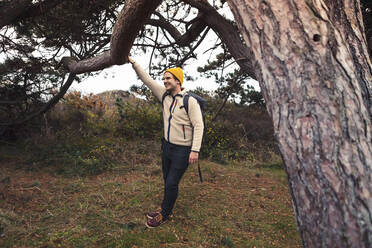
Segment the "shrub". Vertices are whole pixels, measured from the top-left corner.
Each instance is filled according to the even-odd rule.
[[[136,99],[116,99],[116,104],[110,107],[97,96],[93,95],[83,96],[78,92],[72,92],[67,95],[43,120],[34,135],[28,135],[32,141],[28,147],[34,146],[39,148],[31,151],[36,153],[32,161],[35,165],[52,163],[67,165],[66,168],[78,168],[82,174],[94,174],[110,168],[119,158],[125,160],[119,153],[121,148],[114,146],[113,141],[119,139],[148,142],[154,140],[158,142],[162,136],[163,129],[161,104],[151,101]],[[265,109],[259,106],[238,105],[231,102],[227,102],[216,118],[215,113],[221,106],[223,99],[211,96],[204,92],[197,92],[207,99],[207,108],[205,112],[206,126],[201,153],[201,158],[210,158],[215,161],[222,163],[230,161],[262,161],[269,160],[279,152],[274,140],[272,122]],[[100,141],[104,139],[111,140],[107,146]],[[41,137],[44,133],[49,133],[45,139]],[[35,146],[40,138],[40,146]]]
[[[273,154],[278,153],[277,147],[274,140],[272,122],[264,107],[254,105],[249,106],[245,105],[238,105],[233,103],[227,102],[223,109],[215,119],[215,111],[222,105],[222,100],[217,98],[209,97],[208,100],[206,118],[206,127],[201,154],[218,162],[223,163],[229,160],[265,160],[270,159]]]
[[[27,169],[32,170],[43,168],[55,168],[52,170],[60,174],[71,176],[77,176],[96,175],[111,169],[117,162],[114,145],[109,143],[105,144],[100,140],[95,140],[84,138],[74,137],[64,137],[56,139],[38,139],[40,140],[28,139],[21,145],[28,156],[25,160],[25,164],[27,165]]]
[[[116,106],[117,104],[119,118],[118,121],[117,133],[121,136],[132,138],[138,137],[147,139],[160,138],[162,131],[162,117],[161,106],[158,104],[141,101],[137,101],[136,103],[128,102],[124,102],[120,99],[117,99]]]

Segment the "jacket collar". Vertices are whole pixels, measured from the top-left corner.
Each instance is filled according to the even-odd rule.
[[[180,92],[176,95],[181,95],[183,97],[187,92],[187,91],[184,87],[183,89],[182,87],[181,92]]]
[[[184,96],[187,92],[188,91],[184,88],[182,88],[181,91],[174,96],[175,98],[177,96],[184,97]],[[173,96],[171,94],[168,95]]]

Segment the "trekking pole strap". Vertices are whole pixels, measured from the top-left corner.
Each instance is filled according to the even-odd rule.
[[[200,163],[198,159],[198,170],[200,181],[201,182],[203,182],[202,173],[201,172]]]

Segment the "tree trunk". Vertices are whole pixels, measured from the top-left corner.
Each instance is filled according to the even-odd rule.
[[[247,45],[254,55],[255,72],[266,102],[267,109],[272,118],[276,137],[285,165],[298,226],[304,247],[372,247],[372,182],[371,105],[371,66],[364,35],[359,2],[354,0],[300,0],[296,1],[288,0],[228,0],[236,21]]]

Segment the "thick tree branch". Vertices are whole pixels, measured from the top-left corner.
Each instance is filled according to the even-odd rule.
[[[0,123],[0,126],[10,126],[19,125],[24,123],[44,113],[45,113],[55,105],[65,94],[73,82],[75,78],[75,74],[71,73],[70,74],[67,80],[63,85],[60,90],[58,94],[56,95],[50,100],[38,111],[28,116],[21,120],[15,121],[11,123]]]
[[[254,67],[252,63],[250,62],[254,60],[250,49],[243,43],[241,37],[240,37],[238,28],[230,21],[226,19],[222,16],[209,4],[207,0],[181,0],[184,2],[196,8],[204,14],[204,18],[203,19],[209,27],[210,27],[218,34],[220,38],[226,45],[229,51],[232,55],[242,70],[247,73],[253,78],[255,78]]]
[[[115,24],[113,32],[111,38],[111,56],[113,63],[118,65],[123,64],[127,61],[127,57],[137,35],[140,29],[141,30],[148,19],[162,1],[160,0],[128,0],[124,8],[121,12]]]
[[[191,27],[182,35],[178,30],[177,28],[176,28],[163,17],[159,14],[157,15],[160,19],[152,19],[148,20],[146,24],[148,24],[154,26],[160,27],[165,30],[172,36],[175,41],[176,44],[182,47],[189,46],[192,42],[196,40],[206,27],[207,26],[205,22],[203,20],[203,16],[204,15],[200,14],[195,18],[188,23],[192,23]]]
[[[111,39],[110,50],[98,56],[80,61],[78,61],[71,57],[64,57],[61,62],[71,73],[78,74],[101,70],[115,64],[119,65],[127,62],[127,58],[130,50],[138,33],[145,24],[147,20],[161,2],[161,0],[128,0],[119,15],[118,19],[115,24]]]
[[[62,58],[60,64],[64,64],[63,65],[70,73],[79,74],[88,72],[92,72],[104,69],[113,65],[111,58],[110,51],[107,51],[102,54],[91,58],[79,61],[76,58],[72,57],[66,57]]]

